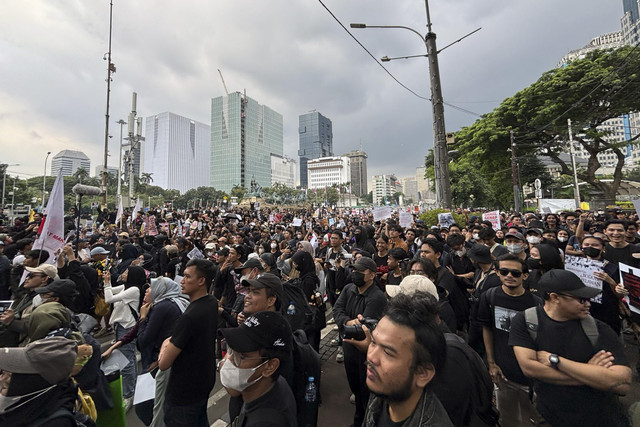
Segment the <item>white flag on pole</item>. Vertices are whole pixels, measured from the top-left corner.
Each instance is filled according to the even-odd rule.
[[[121,227],[121,218],[123,214],[123,210],[122,197],[120,196],[119,204],[116,215],[116,225],[120,227]]]
[[[44,221],[39,238],[34,242],[33,249],[38,250],[47,250],[50,255],[46,263],[54,263],[54,252],[63,247],[65,242],[64,237],[64,187],[62,171],[60,171],[54,183],[46,208]]]

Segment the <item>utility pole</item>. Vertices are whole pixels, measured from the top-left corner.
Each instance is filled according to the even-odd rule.
[[[580,208],[580,193],[578,181],[574,146],[572,132],[572,126],[571,119],[567,119],[568,125],[569,140],[570,148],[570,152],[573,171],[574,191],[574,197],[575,201],[576,209]]]
[[[520,195],[517,177],[516,159],[515,148],[514,134],[513,130],[510,131],[511,151],[511,161],[512,177],[514,197],[514,210],[517,212],[521,212],[521,208]]]
[[[122,192],[122,156],[123,134],[123,125],[128,123],[121,119],[116,124],[120,124],[120,136],[119,159],[118,175],[117,188],[117,203],[121,202]]]
[[[102,176],[102,200],[103,208],[106,207],[107,201],[107,185],[108,163],[109,124],[110,91],[111,73],[116,71],[115,65],[111,61],[112,31],[112,18],[113,0],[110,1],[109,26],[109,32],[108,51],[105,58],[108,62],[107,73],[107,94],[106,103],[105,126],[104,157]]]
[[[128,133],[129,149],[127,158],[129,169],[129,196],[130,204],[134,199],[134,187],[135,183],[134,176],[134,168],[135,150],[140,148],[139,146],[140,142],[144,140],[141,133],[142,131],[142,117],[137,117],[137,93],[133,91],[132,98],[132,110],[129,115],[128,120]],[[137,133],[135,130],[137,124]]]
[[[448,209],[452,207],[452,197],[450,185],[449,170],[449,163],[446,142],[444,114],[444,108],[439,71],[438,52],[436,45],[436,34],[432,32],[428,0],[425,0],[428,32],[425,39],[429,64],[430,83],[433,114],[434,142],[434,161],[436,196],[437,203],[440,207]]]

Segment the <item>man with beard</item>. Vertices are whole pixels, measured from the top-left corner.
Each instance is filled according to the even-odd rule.
[[[436,322],[436,311],[432,300],[426,292],[418,291],[410,295],[400,294],[391,299],[383,317],[371,335],[371,342],[368,347],[366,362],[366,384],[373,395],[369,402],[365,416],[364,425],[368,427],[397,425],[418,426],[453,426],[444,408],[429,386],[437,372],[444,367],[446,355],[446,341]]]
[[[386,302],[384,294],[380,288],[374,285],[374,281],[376,274],[377,265],[371,258],[361,257],[354,265],[354,270],[352,274],[353,283],[346,285],[337,300],[333,308],[334,319],[342,335],[345,326],[360,325],[360,317],[378,320],[382,315]],[[362,425],[369,394],[366,383],[366,370],[365,366],[366,354],[366,347],[359,348],[358,342],[351,339],[344,339],[343,348],[345,369],[350,389],[355,396],[355,403],[356,409],[354,417],[354,426],[358,427]]]

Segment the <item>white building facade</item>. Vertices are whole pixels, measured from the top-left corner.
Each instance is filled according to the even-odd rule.
[[[341,185],[350,182],[351,177],[350,160],[348,157],[321,157],[323,158],[312,159],[307,161],[308,185],[309,189],[330,187],[333,185]]]
[[[280,156],[275,154],[271,154],[271,185],[278,183],[280,183],[293,188],[297,187],[299,181],[298,174],[298,168],[296,160],[286,156]]]
[[[152,184],[167,189],[176,189],[182,193],[201,186],[210,186],[210,143],[211,133],[210,126],[170,112],[165,112],[146,118],[146,137],[144,155],[143,172],[151,174]]]
[[[71,176],[80,168],[84,168],[87,173],[87,177],[90,173],[90,169],[91,163],[89,157],[81,151],[68,150],[64,150],[53,156],[51,163],[51,176],[57,176],[59,171],[62,170],[62,176]]]
[[[388,203],[395,192],[402,192],[402,186],[394,174],[386,174],[384,175],[373,175],[371,182],[371,190],[373,194],[373,205],[384,205]]]

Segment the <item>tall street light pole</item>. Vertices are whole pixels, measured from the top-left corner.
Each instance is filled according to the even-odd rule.
[[[108,64],[107,69],[107,91],[106,104],[105,125],[104,158],[102,176],[102,201],[103,207],[106,207],[107,199],[107,185],[108,163],[109,124],[110,90],[111,74],[115,73],[116,69],[115,65],[111,61],[112,32],[113,12],[112,14],[113,6],[113,0],[110,1],[109,26],[109,32],[108,51],[103,59],[107,60]]]
[[[5,195],[6,179],[6,175],[8,167],[17,166],[21,166],[18,164],[2,164],[4,165],[0,165],[1,166],[3,167],[3,182],[2,197],[2,201],[0,207],[0,208],[4,208],[5,204]],[[46,170],[46,165],[45,168]]]
[[[450,185],[449,170],[449,163],[446,144],[446,137],[444,115],[444,104],[442,94],[439,70],[439,65],[437,56],[439,52],[436,46],[436,34],[432,32],[428,1],[429,0],[425,0],[426,13],[428,32],[424,37],[417,30],[404,26],[374,26],[363,24],[350,24],[351,28],[398,28],[408,30],[418,35],[425,46],[427,50],[427,57],[429,61],[429,70],[432,110],[433,110],[434,146],[434,161],[436,196],[436,203],[441,207],[448,209],[452,207],[452,197]],[[395,58],[384,57],[382,61],[388,61]],[[410,57],[400,57],[405,59]],[[422,55],[414,55],[413,57]]]
[[[41,209],[42,207],[42,213],[45,207],[45,198],[46,194],[45,190],[46,184],[46,175],[47,177],[46,170],[47,162],[48,158],[51,153],[52,152],[47,152],[47,155],[45,159],[44,167],[43,182],[43,186],[42,190],[43,190],[42,200]]]

